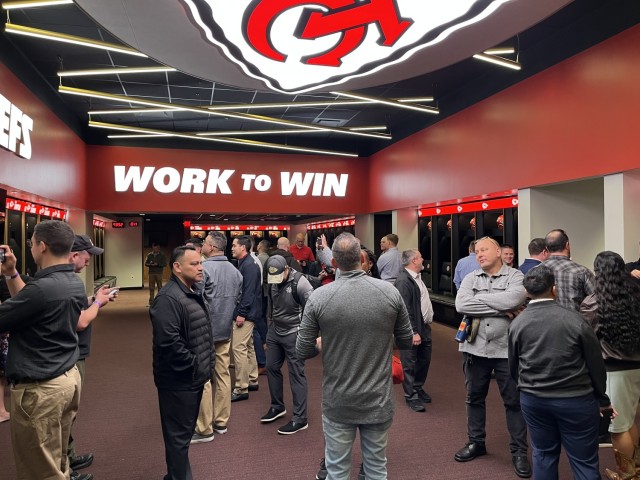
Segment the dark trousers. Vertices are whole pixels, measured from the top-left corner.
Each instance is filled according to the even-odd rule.
[[[404,394],[406,399],[418,399],[417,392],[423,389],[429,370],[432,353],[432,348],[431,329],[430,325],[426,325],[426,329],[420,344],[415,346],[410,350],[400,350],[400,357],[403,368],[404,376],[403,386]]]
[[[598,431],[600,414],[597,400],[593,394],[569,398],[542,398],[522,392],[520,396],[523,414],[529,429],[533,451],[533,462],[535,477],[547,480],[558,480],[558,465],[561,447],[564,447],[570,462],[574,478],[580,480],[599,480]]]
[[[304,371],[304,360],[298,358],[295,349],[297,334],[295,333],[283,336],[277,335],[270,326],[267,336],[267,374],[272,407],[281,410],[285,408],[283,394],[283,377],[281,369],[285,359],[287,360],[289,375],[289,380],[292,393],[293,407],[293,422],[307,423],[307,381]]]
[[[203,388],[195,390],[177,391],[158,389],[160,416],[165,447],[165,454],[168,474],[164,476],[164,480],[193,480],[188,455],[189,447],[196,425]]]
[[[254,349],[256,357],[256,362],[260,368],[266,366],[266,353],[263,346],[267,340],[267,335],[268,327],[267,327],[264,315],[261,319],[254,321],[254,328],[253,332],[254,342]]]
[[[526,424],[522,415],[517,387],[515,382],[510,375],[507,359],[480,357],[464,353],[464,359],[463,368],[467,393],[466,403],[467,407],[468,437],[470,442],[484,444],[486,437],[486,399],[491,381],[491,374],[495,371],[495,376],[506,412],[506,423],[511,437],[510,448],[512,455],[527,455],[527,433]]]

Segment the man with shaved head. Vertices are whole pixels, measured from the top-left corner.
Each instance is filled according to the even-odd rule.
[[[476,241],[475,252],[480,268],[467,275],[462,282],[455,301],[457,311],[473,319],[471,332],[467,340],[459,345],[463,356],[463,368],[467,393],[466,401],[467,409],[468,441],[453,457],[458,462],[470,461],[487,453],[485,445],[486,401],[493,371],[495,376],[506,411],[507,426],[511,437],[510,446],[512,461],[516,474],[522,478],[529,478],[532,474],[527,455],[527,429],[521,410],[517,386],[510,374],[508,363],[508,333],[509,325],[524,303],[526,294],[523,285],[523,273],[502,263],[500,246],[493,238],[485,237]]]
[[[290,247],[289,251],[293,256],[299,263],[302,268],[303,273],[308,273],[308,266],[310,262],[314,262],[315,258],[313,252],[309,246],[305,245],[305,233],[298,233],[296,236],[296,240],[294,244]]]

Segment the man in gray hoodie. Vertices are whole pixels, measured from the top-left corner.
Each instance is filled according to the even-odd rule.
[[[348,232],[337,237],[332,246],[333,266],[342,272],[335,281],[313,292],[306,303],[296,345],[296,352],[300,358],[311,358],[319,352],[320,344],[318,337],[322,331],[323,391],[322,409],[325,440],[325,460],[329,478],[333,480],[350,479],[351,453],[357,430],[360,431],[362,453],[366,478],[387,479],[386,452],[388,435],[395,409],[392,384],[391,362],[394,338],[398,348],[411,350],[413,335],[408,314],[400,293],[392,284],[369,276],[362,270],[359,241]]]
[[[242,283],[242,275],[228,260],[224,254],[227,243],[226,237],[223,232],[213,231],[206,238],[202,247],[202,253],[206,258],[202,264],[204,276],[204,298],[207,302],[212,313],[213,341],[215,349],[215,365],[214,374],[216,391],[212,403],[212,386],[210,381],[205,385],[195,431],[191,443],[204,443],[213,440],[214,433],[223,434],[227,432],[227,423],[230,416],[231,397],[230,358],[232,323],[234,318],[233,313],[241,293]]]

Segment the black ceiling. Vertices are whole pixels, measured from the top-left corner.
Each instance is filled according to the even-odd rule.
[[[263,135],[251,138],[259,141],[353,152],[366,157],[477,102],[638,23],[640,19],[640,3],[636,0],[576,0],[553,16],[501,44],[517,47],[522,70],[514,71],[471,59],[419,77],[360,91],[371,96],[390,98],[433,96],[441,114],[437,116],[379,105],[363,107],[316,107],[250,112],[301,122],[349,128],[361,126],[386,125],[392,140],[347,136],[329,132],[300,135]],[[125,108],[129,105],[113,101],[59,94],[57,90],[60,81],[57,71],[122,66],[155,66],[152,60],[127,55],[3,33],[0,37],[0,56],[37,95],[90,144],[97,144],[260,152],[260,148],[172,138],[114,140],[106,137],[110,132],[87,127],[88,110]],[[311,93],[292,96],[280,93],[243,89],[202,80],[179,72],[66,78],[61,83],[66,86],[143,98],[165,103],[176,103],[194,106],[324,100],[337,98],[327,93]],[[102,116],[94,115],[93,120],[153,129],[183,132],[256,129],[255,123],[224,117],[204,116],[187,112],[161,112]],[[9,17],[12,23],[114,43],[120,42],[83,13],[75,4],[53,7],[12,10]],[[260,125],[261,129],[278,128]]]

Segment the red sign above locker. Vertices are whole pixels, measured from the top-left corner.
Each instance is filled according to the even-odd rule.
[[[513,208],[518,206],[518,197],[509,197],[506,198],[476,202],[450,205],[427,208],[418,210],[418,216],[423,217],[468,213],[480,211]]]

